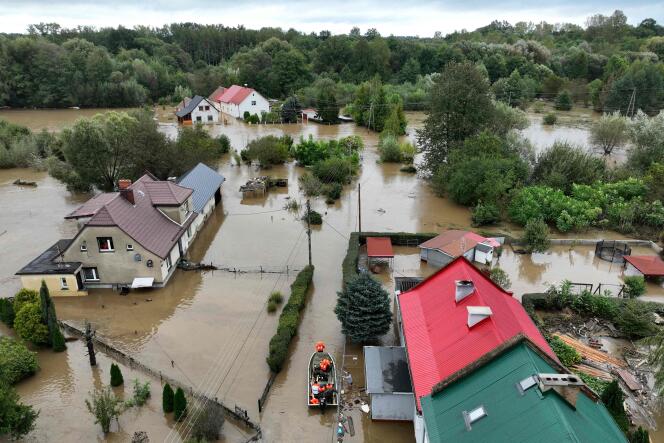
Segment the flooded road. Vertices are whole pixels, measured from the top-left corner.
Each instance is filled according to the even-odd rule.
[[[111,291],[96,290],[84,298],[61,298],[56,300],[59,317],[77,323],[92,321],[99,335],[144,363],[226,402],[248,410],[250,417],[261,424],[265,441],[334,441],[334,414],[307,410],[306,401],[307,363],[316,341],[323,340],[340,363],[345,341],[333,311],[341,284],[341,264],[347,248],[348,235],[358,227],[357,182],[362,184],[362,230],[369,231],[439,232],[449,228],[469,228],[470,211],[447,200],[435,197],[426,182],[414,175],[399,172],[400,165],[377,163],[377,136],[351,124],[324,126],[313,123],[306,125],[246,125],[231,119],[228,124],[209,127],[212,134],[227,133],[235,150],[243,148],[248,141],[269,133],[330,139],[356,134],[366,140],[361,173],[353,185],[347,185],[340,200],[330,207],[320,199],[312,201],[312,208],[323,214],[324,224],[312,232],[314,286],[302,315],[299,331],[292,344],[289,361],[277,378],[262,414],[257,413],[257,400],[270,374],[265,361],[269,339],[275,331],[278,314],[268,314],[264,305],[272,289],[288,294],[295,270],[301,269],[307,262],[305,227],[297,215],[282,210],[289,198],[303,202],[296,180],[305,171],[292,163],[265,171],[248,166],[235,166],[226,155],[217,168],[227,178],[222,188],[223,204],[217,208],[190,250],[191,259],[254,270],[261,268],[288,269],[288,274],[232,273],[218,271],[201,273],[178,271],[166,288],[150,291],[134,291],[124,298]],[[0,262],[0,290],[9,295],[20,285],[12,273],[59,238],[73,235],[76,228],[61,218],[89,197],[70,194],[61,184],[42,173],[13,170],[0,171],[0,203],[5,210],[0,216],[0,247],[16,252],[12,259]],[[347,414],[354,418],[356,436],[344,439],[350,442],[413,441],[412,424],[371,422],[356,406]],[[563,251],[559,261],[533,276],[538,264],[520,264],[521,257],[501,256],[501,264],[511,275],[515,291],[522,272],[527,288],[538,286],[578,265],[579,259],[565,261]],[[243,199],[237,189],[250,178],[264,174],[289,179],[289,189],[269,192],[265,198]],[[401,251],[394,269],[404,275],[430,274],[434,269],[423,268],[416,250]],[[345,357],[357,388],[364,386],[361,346],[347,346]],[[73,379],[76,368],[46,366],[38,377]],[[38,188],[22,189],[10,184],[17,177],[38,181]],[[68,395],[82,405],[85,391],[69,382]],[[414,129],[423,114],[410,114],[409,138],[414,137]],[[174,136],[177,127],[171,124],[161,124],[162,130]],[[393,332],[382,339],[385,344],[394,344]],[[51,424],[64,433],[68,424]],[[392,286],[390,276],[380,275],[382,281]],[[496,229],[509,232],[508,225]]]

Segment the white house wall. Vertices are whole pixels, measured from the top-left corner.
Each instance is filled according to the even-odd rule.
[[[209,124],[219,122],[220,111],[216,109],[213,105],[205,101],[201,101],[197,107],[191,112],[192,122],[195,123]],[[209,110],[205,110],[205,106],[209,106]],[[203,111],[198,109],[203,106]],[[208,120],[210,116],[213,120]],[[200,116],[200,122],[198,119]]]
[[[248,112],[252,115],[256,114],[260,117],[262,113],[266,113],[270,111],[270,106],[268,101],[258,93],[256,91],[252,91],[252,93],[248,96],[240,103],[239,108],[239,117],[243,118],[245,112]]]

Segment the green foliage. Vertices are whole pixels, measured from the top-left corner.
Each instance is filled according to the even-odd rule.
[[[0,298],[0,321],[4,322],[9,328],[13,327],[15,316],[15,312],[13,307],[13,303],[8,299],[4,298]]]
[[[318,196],[323,188],[323,183],[316,177],[312,174],[307,172],[303,174],[299,177],[299,182],[300,188],[304,195],[308,197],[313,197]]]
[[[651,118],[640,110],[633,118],[628,129],[632,146],[628,151],[627,166],[633,171],[638,174],[648,170],[653,163],[657,163],[664,164],[664,111]]]
[[[55,304],[52,302],[46,282],[42,279],[40,290],[40,306],[42,313],[42,323],[46,324],[48,328],[49,334],[48,342],[55,352],[63,352],[66,348],[65,339],[59,327],[55,310]]]
[[[628,120],[620,115],[620,112],[617,111],[611,114],[605,114],[598,120],[593,123],[591,127],[591,143],[601,150],[606,155],[610,155],[614,149],[621,147],[627,142],[628,136],[627,132],[628,124]]]
[[[573,366],[581,362],[581,355],[573,348],[562,341],[559,337],[555,336],[551,336],[548,340],[549,344],[554,352],[564,366],[569,367]]]
[[[258,161],[261,167],[267,168],[273,165],[283,164],[288,159],[290,146],[286,138],[269,135],[252,141],[248,144],[244,151],[247,159],[251,161]]]
[[[483,203],[482,201],[478,201],[478,203],[473,207],[471,215],[472,225],[476,227],[494,224],[500,220],[500,210],[495,204],[491,203]]]
[[[548,112],[543,118],[543,123],[546,125],[551,126],[556,124],[557,120],[557,115],[553,112]]]
[[[525,226],[524,235],[522,239],[526,249],[529,252],[542,252],[547,250],[550,244],[549,235],[549,229],[543,219],[539,218],[534,218],[527,221]]]
[[[273,291],[270,295],[269,299],[270,301],[274,301],[276,304],[280,304],[283,303],[284,299],[284,298],[283,294],[279,291]]]
[[[40,412],[34,410],[32,406],[20,403],[18,394],[10,385],[4,382],[0,381],[0,436],[8,436],[14,439],[18,440],[24,437],[34,429],[36,420]]]
[[[281,109],[281,117],[284,123],[296,123],[298,119],[301,110],[301,106],[296,96],[289,96],[284,102]]]
[[[269,300],[266,307],[268,313],[274,313],[278,309],[278,305],[275,301],[271,300]]]
[[[186,417],[187,413],[187,401],[183,391],[179,386],[175,393],[173,402],[174,418],[176,421],[180,421]]]
[[[393,134],[400,135],[405,133],[406,121],[402,106],[398,97],[395,103],[391,98],[389,101],[385,89],[378,75],[371,80],[361,84],[357,91],[355,100],[348,108],[355,121],[359,125],[364,126],[377,132],[382,132],[388,124],[388,131]]]
[[[639,339],[653,335],[657,330],[652,317],[650,309],[645,305],[635,300],[628,300],[624,305],[619,315],[616,319],[616,324],[622,333],[633,339]]]
[[[601,396],[604,391],[610,382],[606,381],[584,373],[579,371],[574,372],[581,378],[584,383],[596,393]]]
[[[650,443],[649,432],[645,429],[640,426],[635,430],[628,433],[628,437],[629,443]]]
[[[150,382],[141,383],[138,379],[133,379],[133,394],[132,398],[125,403],[126,407],[131,407],[135,406],[139,407],[144,405],[147,401],[151,394],[150,387]]]
[[[14,322],[14,328],[19,336],[23,339],[31,342],[37,345],[44,345],[48,343],[49,337],[49,331],[47,326],[42,323],[41,309],[38,302],[27,302],[22,304],[20,309],[17,313]]]
[[[162,408],[164,413],[168,413],[173,412],[174,406],[174,393],[170,385],[167,382],[164,386],[162,394]]]
[[[303,215],[302,220],[307,221],[312,225],[321,225],[323,221],[322,219],[322,215],[316,211],[314,210],[310,210],[312,211],[309,211]]]
[[[329,88],[324,90],[319,93],[317,107],[317,112],[324,123],[337,123],[340,107],[336,100],[334,88]]]
[[[31,303],[35,304],[39,303],[39,292],[29,289],[22,288],[14,295],[13,304],[14,313],[18,313],[20,311],[24,304]]]
[[[555,102],[555,109],[559,110],[568,111],[572,109],[573,102],[570,93],[566,90],[562,90],[557,96]]]
[[[37,354],[31,351],[21,342],[9,337],[0,337],[0,384],[5,383],[11,385],[35,373],[39,368],[37,360]]]
[[[271,370],[276,373],[280,372],[288,356],[288,350],[290,342],[297,332],[300,314],[306,303],[306,295],[312,282],[314,269],[313,266],[307,266],[299,273],[294,281],[291,285],[291,294],[280,315],[279,321],[276,334],[271,339],[269,345],[269,353],[266,360]]]
[[[602,401],[620,428],[625,432],[629,429],[629,420],[623,406],[624,396],[622,391],[617,381],[613,380],[604,390],[601,395]]]
[[[320,189],[321,193],[329,200],[334,201],[339,199],[343,190],[343,186],[339,183],[330,183],[326,184],[323,184]]]
[[[205,410],[199,412],[196,420],[192,428],[192,437],[201,442],[213,442],[219,440],[222,428],[225,421],[224,413],[222,408],[213,403],[209,403],[204,406]]]
[[[381,162],[387,162],[398,163],[402,161],[402,154],[399,143],[395,136],[391,135],[387,135],[380,138],[378,145],[378,150]]]
[[[349,337],[352,342],[362,343],[374,341],[389,331],[392,321],[392,314],[389,294],[383,288],[380,283],[366,273],[362,273],[355,279],[349,282],[338,295],[337,304],[334,311],[342,325],[342,332]]]
[[[645,280],[643,276],[627,276],[623,278],[625,287],[624,292],[627,297],[631,298],[635,298],[645,294],[646,290],[646,285]]]
[[[300,143],[295,146],[292,151],[293,156],[301,166],[310,166],[333,157],[351,160],[353,164],[359,164],[359,151],[363,149],[363,143],[361,138],[357,136],[350,136],[342,138],[338,140],[315,140],[310,135],[307,139],[301,138]]]
[[[110,385],[114,387],[120,386],[124,383],[123,376],[120,369],[118,365],[114,363],[112,363],[110,369]]]
[[[314,176],[324,183],[334,183],[345,184],[350,183],[352,177],[358,173],[358,166],[353,160],[349,158],[332,157],[318,162],[313,166],[312,171]]]
[[[638,109],[648,114],[652,115],[657,113],[662,109],[664,101],[664,71],[659,63],[654,63],[649,60],[635,60],[618,79],[608,85],[608,91],[604,106],[609,110],[619,110],[623,113],[627,111],[627,106],[634,92],[634,109]]]
[[[531,182],[560,189],[567,193],[571,192],[573,183],[582,184],[591,184],[604,178],[606,171],[605,161],[594,156],[581,148],[565,142],[556,142],[551,146],[543,151],[537,158],[531,177]]]
[[[110,385],[96,390],[90,394],[90,398],[85,400],[85,403],[88,410],[95,418],[95,424],[100,424],[102,428],[103,433],[106,434],[110,431],[110,426],[113,419],[117,419],[123,411],[123,403],[121,399],[117,398],[112,391]]]
[[[490,279],[495,283],[501,287],[502,289],[507,290],[511,287],[511,281],[508,275],[504,270],[497,266],[492,268],[491,269],[489,275]]]

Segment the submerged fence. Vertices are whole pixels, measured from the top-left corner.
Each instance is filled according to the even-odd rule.
[[[253,266],[234,266],[211,263],[183,261],[177,264],[179,268],[188,271],[218,271],[232,273],[237,275],[246,274],[280,274],[285,275],[296,274],[303,269],[287,266],[265,266],[261,265]]]
[[[177,380],[161,373],[162,372],[152,368],[145,364],[138,361],[131,356],[96,336],[92,339],[96,348],[101,350],[113,358],[124,363],[132,369],[136,369],[146,374],[155,378],[159,378],[162,383],[166,382],[175,388],[179,387],[199,401],[210,402],[223,409],[225,414],[245,426],[257,433],[248,441],[255,441],[261,438],[262,434],[260,426],[252,421],[245,410],[236,405],[233,409],[229,408],[216,398],[211,398],[204,394],[194,390],[192,386],[188,386]],[[84,331],[64,321],[57,321],[66,333],[84,339],[85,335]]]

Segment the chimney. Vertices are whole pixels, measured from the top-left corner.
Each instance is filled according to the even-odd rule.
[[[131,187],[132,181],[128,179],[120,179],[118,182],[118,186],[121,196],[125,198],[129,202],[133,205],[135,205],[135,201],[133,191],[130,187]]]
[[[567,403],[573,408],[576,409],[576,404],[579,392],[584,385],[583,381],[577,376],[570,374],[538,374],[539,383],[539,387],[542,393],[553,390]]]
[[[468,306],[467,309],[468,312],[467,325],[470,329],[471,328],[492,315],[492,311],[490,307],[484,306]]]
[[[455,295],[455,299],[457,303],[474,293],[474,283],[470,280],[456,280],[455,282],[456,290]]]

